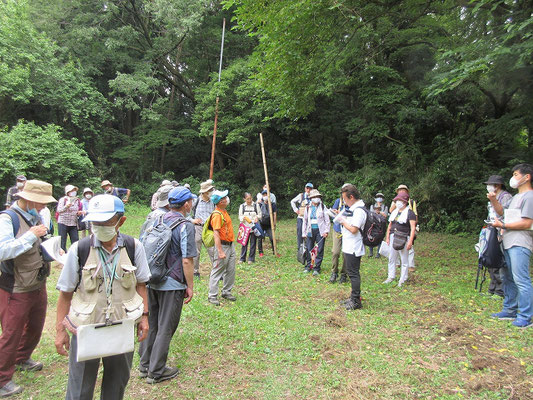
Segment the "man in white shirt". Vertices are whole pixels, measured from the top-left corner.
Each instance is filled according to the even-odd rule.
[[[348,311],[362,308],[360,292],[361,283],[360,274],[360,262],[365,253],[365,248],[363,243],[361,231],[363,230],[368,215],[364,209],[365,205],[361,198],[358,190],[354,185],[350,184],[343,187],[342,192],[342,197],[348,210],[340,214],[335,218],[342,226],[342,250],[344,257],[347,273],[351,282],[351,294],[350,298],[346,300],[345,307]]]

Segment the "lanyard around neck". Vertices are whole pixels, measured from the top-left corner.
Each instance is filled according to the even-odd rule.
[[[106,294],[109,299],[112,293],[112,287],[114,280],[117,276],[116,275],[116,269],[118,264],[120,251],[114,252],[108,256],[106,254],[102,248],[98,246],[98,254],[100,262],[99,264],[102,266],[102,274],[104,278],[104,282],[106,290]]]

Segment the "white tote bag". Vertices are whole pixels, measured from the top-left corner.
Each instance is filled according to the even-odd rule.
[[[390,252],[390,247],[391,246],[387,245],[386,241],[382,241],[379,250],[379,254],[386,258],[389,258]]]
[[[135,321],[132,319],[125,319],[114,325],[106,326],[102,324],[98,324],[82,325],[77,328],[77,360],[78,362],[131,352],[134,352],[134,331]]]

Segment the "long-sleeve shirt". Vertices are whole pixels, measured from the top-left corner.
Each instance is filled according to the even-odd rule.
[[[260,221],[262,216],[261,207],[252,201],[252,205],[248,205],[245,203],[241,204],[239,208],[239,221],[245,223],[245,225],[249,226],[253,225],[256,217]],[[249,223],[245,222],[244,217],[247,216],[253,223]]]
[[[77,226],[77,212],[81,210],[82,208],[80,200],[76,197],[77,198],[72,199],[67,196],[63,196],[58,202],[57,211],[59,215],[58,219],[58,223],[68,226]]]
[[[31,249],[38,238],[30,231],[26,232],[18,238],[15,238],[13,231],[13,226],[11,218],[8,214],[2,213],[0,216],[0,261],[10,260],[15,258]],[[17,203],[13,203],[11,209],[16,211],[23,215],[23,217],[31,223],[36,224],[41,221],[39,217],[35,217],[18,207]]]
[[[295,212],[299,213],[297,218],[303,218],[303,207],[304,207],[310,204],[310,200],[308,194],[306,193],[300,193],[292,199],[290,203],[293,210]]]

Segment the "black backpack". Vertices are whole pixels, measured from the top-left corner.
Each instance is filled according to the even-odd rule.
[[[492,226],[487,227],[488,231],[488,237],[486,245],[484,250],[479,258],[479,262],[485,267],[489,269],[499,269],[505,266],[505,262],[503,254],[498,237],[498,233],[496,228]]]
[[[366,221],[361,233],[363,242],[364,245],[373,247],[379,245],[383,240],[385,236],[387,227],[386,219],[381,215],[370,211],[364,207],[356,207],[363,209],[367,216]]]
[[[260,224],[263,226],[270,226],[270,213],[268,205],[263,202],[262,202],[260,206],[261,208],[261,212],[262,216],[261,217]]]

